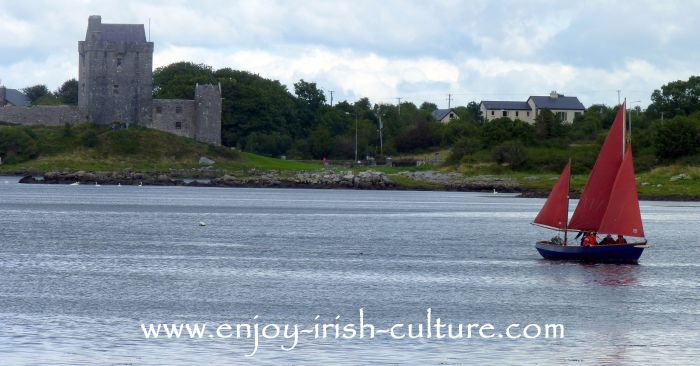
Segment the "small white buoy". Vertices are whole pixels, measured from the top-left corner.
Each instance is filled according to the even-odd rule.
[[[208,225],[204,222],[202,221],[200,221],[199,224],[199,226],[203,227]]]
[[[493,192],[494,195],[498,193],[497,192],[495,188],[494,187]]]

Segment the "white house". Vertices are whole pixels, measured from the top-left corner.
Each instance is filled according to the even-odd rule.
[[[525,122],[534,123],[536,117],[541,109],[548,109],[552,112],[564,123],[572,123],[575,117],[585,111],[584,105],[575,97],[565,96],[552,91],[549,96],[530,96],[526,102],[512,101],[482,101],[480,104],[480,110],[486,121],[492,120],[498,118],[507,117],[513,119],[519,119]]]

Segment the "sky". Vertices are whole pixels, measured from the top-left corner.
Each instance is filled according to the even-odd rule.
[[[700,21],[700,0],[670,1],[621,1],[475,0],[293,1],[258,0],[244,1],[182,1],[0,0],[0,83],[14,89],[44,83],[53,91],[65,81],[78,76],[77,42],[84,39],[89,15],[101,15],[104,23],[150,23],[150,39],[155,43],[154,68],[182,60],[248,71],[282,82],[293,92],[293,84],[301,79],[316,83],[335,102],[369,97],[372,103],[396,104],[399,99],[419,104],[426,100],[442,108],[453,107],[483,100],[525,100],[531,95],[547,95],[553,90],[568,96],[576,96],[587,106],[595,104],[617,105],[618,95],[645,108],[650,102],[651,93],[669,81],[684,80],[700,73]]]

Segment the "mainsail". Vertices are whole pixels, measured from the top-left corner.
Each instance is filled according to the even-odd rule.
[[[564,169],[549,195],[544,205],[535,219],[533,223],[553,228],[562,229],[567,229],[569,191],[571,162],[569,162]]]
[[[614,183],[607,208],[600,224],[599,231],[605,233],[618,234],[639,237],[644,237],[644,233],[639,206],[633,163],[632,153],[632,149],[628,146],[623,160]]]
[[[625,110],[624,102],[618,110],[615,120],[603,145],[583,191],[579,202],[569,223],[569,228],[584,231],[598,231],[610,200],[611,192],[622,161],[622,153],[624,146]]]

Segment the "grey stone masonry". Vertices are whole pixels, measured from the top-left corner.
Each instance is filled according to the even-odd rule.
[[[151,119],[152,96],[152,69],[153,43],[146,41],[143,25],[129,24],[102,24],[100,16],[94,15],[89,17],[85,41],[79,41],[79,105],[91,122],[107,124],[115,121],[137,123],[146,123]]]
[[[195,111],[196,115],[195,119],[196,129],[196,133],[195,138],[199,141],[217,144],[221,144],[221,112],[222,108],[221,91],[221,85],[209,85],[197,85],[195,89]]]
[[[173,133],[178,135],[192,138],[196,138],[195,113],[195,102],[192,100],[170,99],[153,99],[153,112],[152,121],[147,127]]]
[[[9,123],[29,125],[61,126],[67,123],[73,124],[78,123],[86,123],[87,121],[77,107],[64,105],[52,106],[37,106],[27,107],[7,105],[0,108],[0,121]]]

